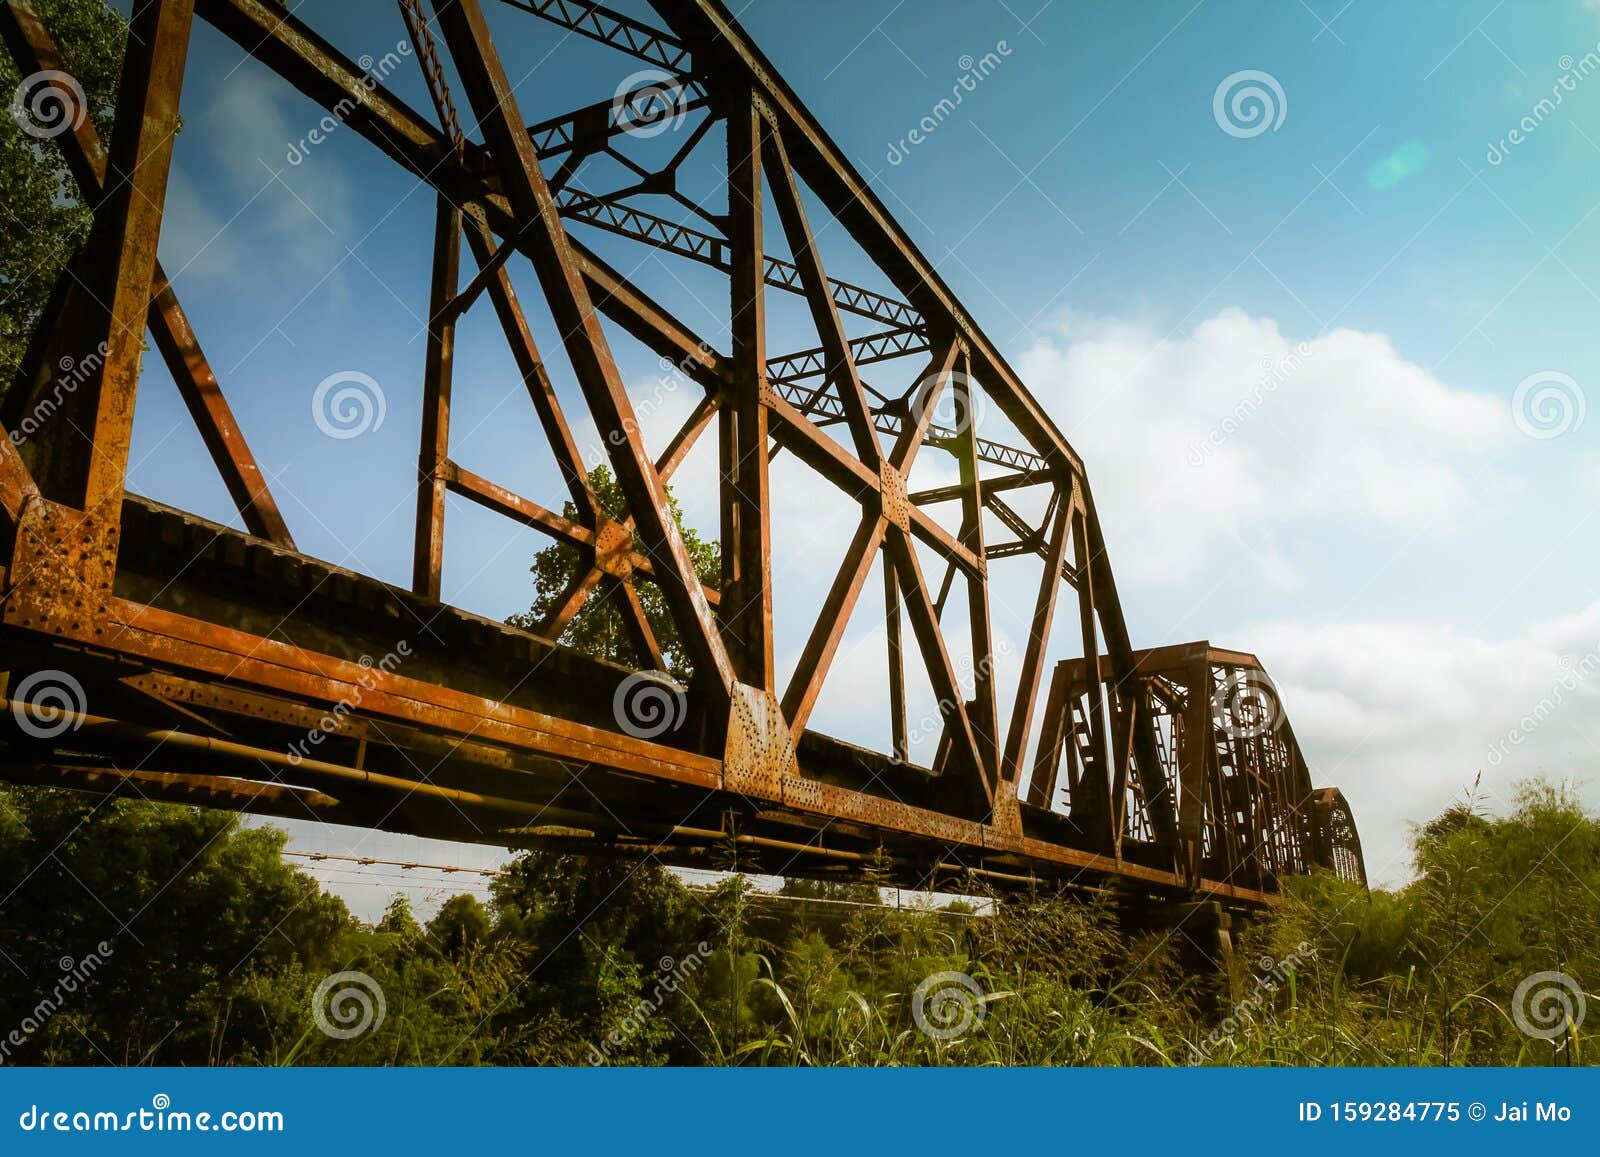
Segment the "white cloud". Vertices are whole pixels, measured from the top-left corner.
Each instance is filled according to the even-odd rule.
[[[288,276],[311,284],[339,262],[345,241],[351,241],[352,188],[337,154],[343,145],[332,138],[309,153],[298,167],[284,159],[291,143],[305,135],[311,124],[300,124],[288,110],[295,94],[282,81],[261,70],[242,69],[187,125],[178,140],[178,154],[162,238],[174,279],[227,279],[235,283],[241,268],[272,268],[277,279]]]
[[[1230,309],[1202,323],[1188,337],[1166,341],[1146,326],[1072,318],[1021,358],[1024,375],[1086,456],[1120,579],[1171,579],[1174,559],[1205,575],[1255,526],[1315,522],[1334,536],[1359,534],[1359,519],[1424,533],[1471,507],[1477,463],[1514,444],[1506,401],[1453,389],[1399,355],[1383,336],[1340,329],[1299,346],[1273,322]],[[1568,618],[1539,623],[1507,638],[1441,625],[1316,616],[1244,626],[1229,636],[1259,655],[1278,685],[1317,784],[1338,784],[1352,801],[1375,883],[1397,884],[1409,875],[1409,824],[1429,820],[1459,796],[1481,770],[1490,807],[1505,807],[1515,781],[1535,774],[1584,775],[1600,751],[1600,602]],[[851,506],[825,501],[826,486],[785,454],[774,464],[774,543],[803,545],[775,562],[779,599],[779,667],[787,671],[811,624],[789,598],[814,606],[832,575],[854,521]],[[832,735],[876,745],[886,742],[884,628],[877,578],[868,582],[811,724]],[[648,445],[658,453],[699,396],[698,388],[668,391],[651,379],[633,385]],[[714,431],[673,483],[694,524],[715,526],[717,469]],[[1037,574],[997,570],[991,600],[1000,637],[1007,622],[1024,632]],[[1269,547],[1254,552],[1259,580],[1284,590],[1301,585],[1300,563],[1288,552]],[[1013,637],[999,671],[1000,706],[1009,712],[1021,646]],[[1190,465],[1191,448],[1235,412],[1243,416],[1197,466]],[[1059,616],[1050,655],[1075,654],[1073,615]],[[932,703],[912,650],[913,721]],[[961,652],[959,614],[947,615],[954,653]],[[580,444],[595,444],[592,423],[578,421]],[[1286,368],[1255,396],[1266,368]],[[1148,589],[1136,596],[1142,605],[1162,596]]]
[[[1024,375],[1085,456],[1118,578],[1148,588],[1136,598],[1148,604],[1153,586],[1224,573],[1232,558],[1248,557],[1258,584],[1294,589],[1302,581],[1298,561],[1269,544],[1277,531],[1308,529],[1359,552],[1370,527],[1406,535],[1446,534],[1468,517],[1516,441],[1507,401],[1454,388],[1400,355],[1384,335],[1339,329],[1302,342],[1270,320],[1226,308],[1183,337],[1167,338],[1150,326],[1069,315],[1019,360]],[[1482,772],[1491,808],[1507,805],[1515,781],[1533,775],[1584,776],[1600,752],[1600,609],[1600,602],[1569,618],[1530,626],[1509,637],[1493,638],[1471,628],[1326,616],[1243,626],[1231,635],[1260,657],[1278,685],[1317,784],[1340,785],[1352,801],[1375,882],[1396,883],[1409,875],[1409,825],[1438,815]]]
[[[1252,648],[1272,674],[1317,783],[1341,786],[1352,804],[1374,882],[1395,883],[1409,875],[1408,824],[1427,821],[1462,794],[1481,770],[1490,808],[1504,808],[1516,781],[1535,775],[1587,777],[1600,757],[1600,605],[1599,601],[1571,617],[1536,625],[1517,637],[1496,641],[1450,628],[1368,622],[1263,624],[1248,631]]]
[[[175,165],[172,170],[167,191],[162,224],[161,247],[169,277],[222,280],[235,275],[240,265],[241,251],[224,225],[225,221],[207,204],[207,199],[181,166]]]
[[[1470,508],[1471,474],[1484,454],[1509,440],[1510,421],[1503,401],[1449,387],[1398,354],[1384,335],[1341,329],[1303,341],[1284,335],[1275,321],[1230,308],[1201,323],[1186,337],[1164,338],[1153,327],[1069,316],[1019,358],[1023,377],[1061,422],[1086,460],[1119,578],[1181,580],[1213,569],[1220,553],[1237,552],[1242,536],[1320,518],[1357,533],[1362,518],[1410,532],[1425,532]],[[1259,552],[1261,578],[1276,585],[1294,585],[1299,578],[1282,558]]]
[[[1600,460],[1585,458],[1577,464],[1575,475],[1577,485],[1581,490],[1600,498]]]

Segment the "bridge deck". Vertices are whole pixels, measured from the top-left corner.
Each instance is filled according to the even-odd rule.
[[[141,498],[124,502],[122,540],[108,626],[88,617],[41,636],[25,612],[0,631],[0,651],[13,671],[71,670],[96,712],[57,717],[38,707],[40,739],[12,723],[0,772],[7,779],[476,842],[652,856],[679,866],[718,867],[736,861],[748,870],[795,875],[874,875],[899,886],[1056,883],[1175,896],[1196,891],[1236,903],[1268,905],[1268,892],[1203,879],[1195,890],[1159,864],[1157,850],[1125,845],[1121,858],[1096,852],[1066,816],[1024,804],[1012,826],[950,817],[951,792],[932,771],[808,731],[798,744],[800,779],[730,782],[722,757],[700,753],[704,721],[685,718],[663,742],[616,733],[610,703],[633,673],[523,632]]]

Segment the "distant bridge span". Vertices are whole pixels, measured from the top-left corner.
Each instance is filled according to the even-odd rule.
[[[532,124],[521,114],[478,0],[399,1],[433,107],[424,115],[284,7],[261,0],[136,0],[109,156],[86,117],[54,140],[96,221],[92,238],[57,288],[18,382],[0,408],[0,455],[0,678],[6,688],[0,778],[495,844],[654,856],[669,864],[873,879],[909,887],[1073,885],[1156,901],[1210,898],[1235,908],[1270,905],[1285,876],[1321,867],[1364,883],[1361,847],[1349,809],[1335,788],[1316,789],[1271,683],[1252,656],[1197,644],[1137,651],[1129,638],[1084,463],[892,216],[718,0],[655,0],[652,22],[577,0],[505,0],[500,18],[561,25],[561,52],[615,48],[617,95]],[[437,195],[427,346],[417,378],[423,402],[413,582],[394,586],[302,554],[156,255],[191,25],[207,22]],[[499,320],[564,485],[564,515],[451,459],[450,398],[456,321],[481,299]],[[440,603],[446,497],[454,495],[578,548],[579,574],[538,630],[518,630]],[[774,659],[772,458],[782,450],[860,506],[859,521],[792,673],[780,682]],[[244,529],[231,529],[125,491],[135,397],[147,329],[229,490]],[[807,726],[878,558],[886,610],[888,745],[868,751]],[[625,523],[603,512],[506,266],[527,261],[628,506]],[[719,349],[592,248],[624,243],[715,271],[726,283],[727,344]],[[666,484],[701,436],[714,437],[720,462],[721,584],[701,585],[665,501]],[[666,449],[650,453],[611,345],[626,333],[705,391]],[[1024,564],[1037,572],[1028,640],[1020,657],[996,654],[989,606],[991,577]],[[617,607],[635,654],[632,666],[593,660],[556,641],[587,605]],[[61,69],[57,44],[27,2],[0,7],[0,33],[24,77]],[[874,288],[831,276],[807,209],[814,198],[875,268]],[[638,596],[645,583],[659,588],[693,672],[686,688],[643,673],[662,668],[661,644]],[[819,344],[788,353],[768,349],[768,302],[802,304]],[[927,678],[937,739],[920,751],[907,717],[907,677]],[[915,490],[910,481],[919,453],[952,457],[956,483]],[[709,208],[679,191],[680,176],[713,165],[725,195]],[[84,382],[64,392],[54,378],[60,358],[104,346]],[[671,123],[673,148],[639,160],[647,128]],[[585,188],[586,165],[622,175],[614,187]],[[979,436],[985,412],[1005,438]]]

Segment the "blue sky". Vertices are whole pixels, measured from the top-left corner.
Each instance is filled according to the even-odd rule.
[[[1203,638],[1257,652],[1277,679],[1318,781],[1347,788],[1380,879],[1404,878],[1406,822],[1429,817],[1482,772],[1493,804],[1527,773],[1586,778],[1600,740],[1592,678],[1600,637],[1593,513],[1600,494],[1599,417],[1578,420],[1600,376],[1600,77],[1600,4],[1190,0],[1144,4],[754,0],[737,11],[753,36],[1023,375],[1087,462],[1136,646]],[[196,26],[162,257],[303,549],[394,582],[407,581],[432,199],[343,125],[289,162],[321,113],[207,27]],[[457,374],[456,459],[552,506],[561,498],[491,314],[480,306],[463,321]],[[560,30],[491,2],[489,14],[528,120],[609,96],[629,64],[602,46],[560,49]],[[147,362],[134,453],[133,488],[228,522],[227,502],[158,365]],[[525,607],[535,535],[453,503],[448,520],[446,598],[499,616]],[[791,504],[778,514],[806,549],[780,571],[780,659],[798,649],[851,518],[799,475],[779,475]],[[717,280],[584,236],[717,344]],[[349,441],[320,435],[309,402],[320,380],[350,370],[381,383],[384,423]],[[380,59],[404,37],[392,3],[304,6],[301,14],[351,56]],[[841,662],[848,675],[817,725],[873,740],[854,693],[874,685],[882,619],[866,600]],[[693,403],[641,348],[617,339],[623,370],[659,406],[656,439]],[[1265,73],[1271,126],[1228,118],[1228,77]],[[825,214],[811,203],[831,273],[880,285]],[[1031,578],[996,588],[997,631],[1020,645]],[[677,486],[691,517],[709,529],[714,477],[701,462]],[[545,318],[529,310],[571,413],[582,410]],[[774,348],[812,344],[787,304],[774,308]],[[414,60],[384,78],[419,110],[427,105]],[[528,269],[512,264],[526,303],[537,301]],[[406,843],[368,836],[363,851]]]

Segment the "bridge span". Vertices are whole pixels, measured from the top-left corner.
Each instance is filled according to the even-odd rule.
[[[1139,651],[1130,638],[1084,462],[900,225],[719,0],[654,0],[651,21],[580,0],[496,0],[498,40],[477,0],[399,0],[431,108],[411,106],[295,12],[265,0],[136,0],[110,150],[85,117],[54,139],[96,226],[55,290],[19,379],[0,405],[0,449],[0,779],[495,844],[655,857],[667,863],[944,888],[1072,886],[1155,903],[1204,899],[1241,909],[1271,905],[1286,876],[1321,868],[1365,882],[1352,813],[1335,787],[1316,787],[1273,684],[1254,657],[1201,642]],[[157,254],[191,30],[204,20],[435,196],[427,338],[414,385],[422,401],[412,582],[392,585],[302,553]],[[451,457],[451,391],[456,322],[480,301],[493,310],[563,483],[544,503],[467,469]],[[523,630],[441,603],[447,499],[464,500],[574,548],[581,565],[545,620]],[[786,680],[775,664],[773,457],[786,452],[859,507],[859,519]],[[237,508],[239,529],[127,492],[133,417],[147,331]],[[888,743],[877,751],[809,726],[875,566],[886,610]],[[615,96],[529,123],[499,54],[511,18],[563,30],[556,53],[613,49]],[[612,346],[623,334],[676,368],[704,394],[666,449],[651,453]],[[666,484],[701,439],[713,439],[720,463],[720,581],[701,581],[667,501]],[[710,342],[612,260],[621,244],[714,273],[725,287],[726,343]],[[525,310],[546,310],[626,504],[625,518],[601,507]],[[65,72],[53,33],[24,0],[0,7],[0,34],[23,76]],[[1032,567],[1031,626],[1020,656],[996,653],[990,585],[1004,567]],[[598,660],[560,642],[578,616],[611,605],[626,629],[632,662]],[[872,278],[830,274],[816,204],[874,266]],[[808,349],[769,349],[768,304],[800,306],[818,336]],[[663,676],[663,641],[640,596],[650,586],[663,597],[688,678]],[[932,689],[934,742],[914,744],[906,688],[912,675]],[[86,381],[62,395],[53,378],[60,357],[103,348]],[[708,208],[680,191],[680,175],[712,166],[725,195]],[[641,160],[644,127],[669,121],[675,147]],[[937,454],[954,482],[918,488],[913,466]],[[539,292],[518,297],[510,265],[531,267]],[[604,161],[615,183],[585,180]]]

